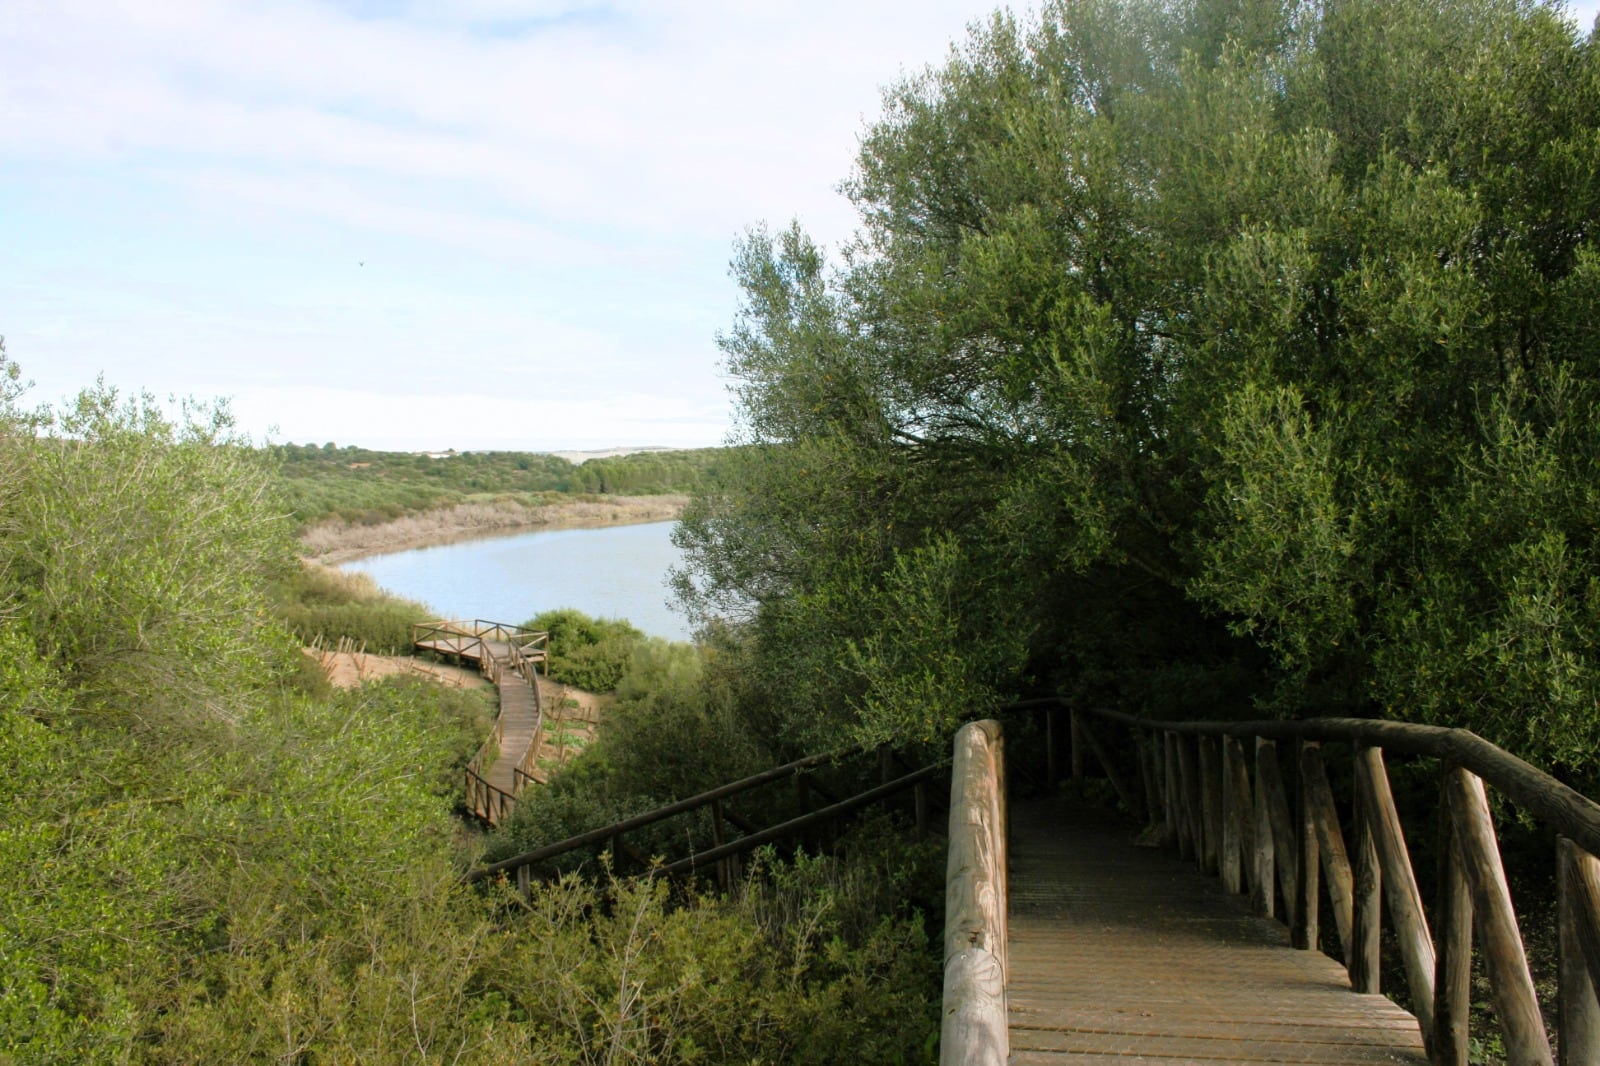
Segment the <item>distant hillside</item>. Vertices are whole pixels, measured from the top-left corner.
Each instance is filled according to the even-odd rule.
[[[670,452],[678,450],[663,446],[643,446],[641,447],[620,447],[607,449],[558,451],[547,453],[577,465],[581,465],[591,460],[620,457],[651,452]]]
[[[523,504],[538,505],[566,495],[686,495],[715,482],[723,448],[676,450],[657,447],[554,454],[510,451],[413,453],[380,451],[331,444],[280,444],[268,448],[276,463],[288,506],[302,528],[326,519],[372,524],[459,504],[512,497]]]

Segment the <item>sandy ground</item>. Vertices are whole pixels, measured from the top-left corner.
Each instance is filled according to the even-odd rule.
[[[534,771],[534,779],[544,783],[554,769],[575,757],[594,740],[607,697],[541,678],[539,684],[545,722],[541,745]],[[405,656],[388,656],[307,648],[305,653],[318,661],[332,684],[341,688],[354,688],[367,681],[404,673],[423,676],[454,687],[486,688],[489,684],[474,668],[429,662]]]
[[[427,677],[452,687],[465,688],[487,687],[488,683],[475,669],[442,663],[427,662],[407,656],[387,656],[354,652],[306,648],[306,654],[319,662],[332,685],[341,688],[354,688],[367,681],[404,673]]]
[[[595,528],[678,519],[687,501],[687,496],[609,496],[575,500],[533,507],[510,500],[463,504],[447,509],[426,512],[375,525],[354,524],[335,519],[308,528],[299,538],[302,556],[323,565],[334,565],[370,555],[485,537],[548,529]]]

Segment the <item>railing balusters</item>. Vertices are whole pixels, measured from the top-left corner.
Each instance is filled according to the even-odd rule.
[[[1435,969],[1434,947],[1380,749],[1363,746],[1357,750],[1355,767],[1356,785],[1382,871],[1382,880],[1392,926],[1402,951],[1412,1003],[1427,1044],[1432,1042]]]
[[[1492,987],[1492,998],[1510,1061],[1520,1064],[1552,1063],[1551,1052],[1516,920],[1497,844],[1482,780],[1464,769],[1452,768],[1447,771],[1449,810],[1455,829],[1455,839],[1471,890],[1475,921]]]
[[[1199,849],[1201,870],[1209,874],[1215,874],[1219,871],[1222,847],[1223,798],[1223,773],[1217,741],[1214,737],[1202,736],[1197,738],[1200,796],[1198,808],[1201,813],[1202,830],[1200,834]]]
[[[1437,948],[1434,1005],[1433,1062],[1442,1066],[1468,1066],[1472,931],[1472,898],[1460,858],[1448,796],[1448,770],[1447,766],[1439,784],[1439,881],[1435,903]]]
[[[1560,965],[1561,1062],[1566,1066],[1600,1062],[1600,1008],[1595,991],[1600,977],[1600,862],[1569,839],[1561,836],[1558,840],[1558,914]]]
[[[1372,831],[1373,814],[1359,787],[1355,798],[1352,831],[1352,882],[1353,904],[1350,951],[1345,959],[1353,990],[1364,993],[1380,992],[1380,950],[1382,875]]]
[[[1254,792],[1243,746],[1238,737],[1228,736],[1222,741],[1223,815],[1222,865],[1231,872],[1223,878],[1225,885],[1232,881],[1231,891],[1237,894],[1253,893],[1256,885],[1256,851],[1254,827]]]
[[[1306,768],[1308,760],[1313,761],[1320,767],[1320,746],[1314,742],[1301,742],[1297,748],[1298,844],[1296,851],[1299,880],[1299,895],[1292,932],[1292,944],[1300,950],[1318,950],[1320,946],[1321,853],[1317,821],[1308,787],[1309,774]]]

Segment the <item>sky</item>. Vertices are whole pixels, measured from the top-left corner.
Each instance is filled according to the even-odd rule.
[[[733,323],[739,295],[726,270],[736,240],[752,226],[799,222],[833,249],[853,230],[853,210],[838,190],[885,87],[934,63],[995,5],[981,0],[282,0],[0,0],[0,335],[38,402],[56,402],[95,380],[166,397],[228,398],[242,428],[256,439],[414,450],[714,446],[728,436],[733,408],[715,337]],[[1592,26],[1600,0],[1569,6],[1581,26]]]

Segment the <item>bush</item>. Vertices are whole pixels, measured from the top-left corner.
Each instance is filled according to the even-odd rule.
[[[624,620],[594,618],[574,609],[564,608],[544,612],[525,623],[528,628],[546,631],[550,634],[549,676],[559,682],[592,692],[610,692],[621,682],[634,648],[645,637],[642,632]]]

